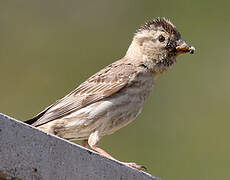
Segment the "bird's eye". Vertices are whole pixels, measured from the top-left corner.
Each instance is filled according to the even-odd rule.
[[[164,42],[165,41],[165,37],[162,35],[161,34],[158,38],[158,39],[160,42]]]

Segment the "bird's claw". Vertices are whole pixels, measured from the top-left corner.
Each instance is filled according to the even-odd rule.
[[[126,165],[139,170],[143,170],[147,171],[147,168],[146,167],[142,165],[137,165],[136,163],[130,162],[132,163],[123,163]]]

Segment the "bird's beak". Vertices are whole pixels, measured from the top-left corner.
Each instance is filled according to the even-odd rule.
[[[178,40],[177,43],[176,52],[176,56],[186,53],[190,52],[188,53],[193,54],[195,53],[195,48],[192,46],[190,46],[187,44],[182,40]]]

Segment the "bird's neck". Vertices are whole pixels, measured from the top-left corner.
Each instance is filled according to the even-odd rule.
[[[125,56],[126,57],[128,58],[136,61],[139,60],[143,58],[143,54],[141,49],[137,42],[134,40],[133,40],[128,49]]]
[[[150,71],[153,71],[154,69],[154,65],[153,60],[143,53],[143,51],[137,41],[133,40],[128,49],[126,53],[125,58],[128,62],[133,64],[137,66],[142,65],[143,65],[147,66]]]

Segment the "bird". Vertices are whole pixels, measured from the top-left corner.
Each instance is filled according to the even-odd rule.
[[[172,68],[176,63],[176,57],[182,54],[187,53],[193,54],[195,50],[194,46],[189,46],[186,42],[182,40],[181,35],[171,21],[163,17],[159,17],[149,21],[139,27],[134,34],[132,41],[124,57],[107,66],[89,78],[70,93],[55,102],[31,119],[25,122],[47,133],[55,135],[70,141],[77,140],[81,140],[84,147],[89,148],[110,159],[116,159],[97,145],[99,141],[104,135],[111,134],[133,121],[139,115],[143,108],[145,100],[149,95],[156,81],[156,77]],[[132,162],[119,162],[142,171],[145,167]]]

